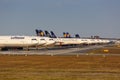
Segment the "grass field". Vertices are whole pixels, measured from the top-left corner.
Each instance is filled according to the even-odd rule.
[[[120,78],[120,56],[101,56],[85,55],[81,55],[77,57],[78,56],[35,56],[37,55],[26,56],[4,55],[0,55],[0,80],[119,80]],[[107,49],[109,49],[108,47]]]
[[[94,53],[107,54],[105,53],[112,54],[120,54],[120,47],[116,46],[111,46],[113,47],[107,47],[98,49],[87,51],[87,53]],[[106,52],[106,50],[107,50],[107,51]]]

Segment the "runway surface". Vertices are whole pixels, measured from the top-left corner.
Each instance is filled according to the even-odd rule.
[[[98,54],[100,53],[94,54],[90,54],[86,53],[86,51],[100,48],[104,48],[105,46],[109,46],[107,45],[95,45],[93,46],[87,46],[83,47],[71,48],[64,48],[66,47],[62,48],[51,48],[45,49],[47,48],[41,49],[37,49],[39,50],[32,49],[29,51],[23,51],[25,50],[21,51],[17,50],[7,51],[0,51],[0,54],[13,55],[52,55],[50,56],[59,55],[104,55],[102,54]],[[106,55],[116,55],[120,56],[120,54],[103,54]]]

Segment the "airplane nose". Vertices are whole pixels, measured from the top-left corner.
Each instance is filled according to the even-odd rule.
[[[56,44],[55,43],[55,41],[51,40],[53,41],[48,41],[45,45],[47,46]]]
[[[39,41],[35,40],[31,42],[34,44],[38,44],[38,42]]]
[[[38,45],[36,46],[42,45],[46,43],[45,39],[32,39],[32,43]]]
[[[46,41],[44,40],[39,40],[39,41],[38,45],[42,45],[46,43]]]
[[[55,41],[51,41],[51,44],[55,44],[56,42]]]

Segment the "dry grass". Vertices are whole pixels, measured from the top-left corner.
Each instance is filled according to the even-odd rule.
[[[99,49],[93,50],[88,51],[87,53],[98,53],[105,54],[103,53],[116,54],[120,54],[120,47],[114,47],[116,46],[112,47],[107,47]],[[108,52],[103,51],[105,50],[108,50]]]
[[[72,56],[34,56],[36,55],[28,56],[17,56],[1,55],[0,58],[0,80],[119,80],[120,78],[120,56],[105,56],[107,57],[100,56],[84,55],[78,56],[80,57]]]

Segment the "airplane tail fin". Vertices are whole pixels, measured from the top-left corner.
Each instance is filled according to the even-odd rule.
[[[39,30],[37,28],[35,31],[37,36],[39,36]]]
[[[63,32],[64,39],[65,38],[71,38],[71,35],[67,32]]]
[[[80,38],[79,34],[75,34],[75,36],[76,38]]]
[[[45,36],[44,32],[41,30],[36,29],[35,31],[36,31],[37,36]]]
[[[63,33],[64,38],[68,37],[67,36],[65,32],[63,32]]]
[[[53,31],[50,31],[52,39],[53,38],[57,38],[57,37],[54,33]]]
[[[67,38],[71,38],[71,36],[67,31],[66,35],[67,33]]]
[[[39,30],[39,35],[43,37],[44,35],[45,37],[45,33],[41,30]]]
[[[50,33],[46,30],[45,29],[45,33],[47,37],[51,37]]]

